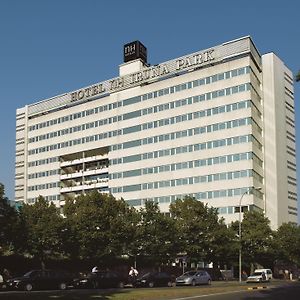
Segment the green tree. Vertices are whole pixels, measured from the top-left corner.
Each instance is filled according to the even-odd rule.
[[[147,201],[144,208],[140,209],[140,221],[137,227],[137,233],[134,241],[135,251],[137,256],[141,256],[147,259],[159,267],[163,264],[174,260],[177,252],[176,245],[176,232],[174,220],[167,216],[161,213],[158,207],[158,204],[151,201]]]
[[[117,200],[111,195],[101,194],[96,191],[83,195],[73,200],[67,200],[64,209],[64,213],[67,219],[68,229],[71,233],[73,241],[73,247],[71,242],[69,241],[71,255],[93,259],[104,259],[108,257],[115,257],[120,256],[128,252],[129,245],[135,234],[135,230],[134,221],[136,212],[126,204],[124,200]]]
[[[259,264],[267,267],[271,265],[274,261],[274,257],[271,246],[273,242],[273,233],[270,227],[270,223],[269,218],[265,217],[263,213],[256,211],[249,211],[244,213],[244,217],[242,221],[241,226],[242,252],[243,262],[246,262],[249,266],[252,265]],[[238,226],[238,224],[235,225]]]
[[[54,204],[48,202],[40,195],[38,199],[33,205],[24,204],[20,210],[20,216],[23,222],[24,227],[23,231],[26,236],[26,242],[24,246],[27,252],[33,256],[39,257],[43,263],[48,257],[60,257],[62,253],[63,242],[61,234],[64,228],[63,220]]]
[[[285,262],[300,265],[300,227],[292,223],[283,223],[274,234],[274,247],[277,259]]]
[[[16,250],[19,240],[20,242],[19,233],[19,226],[20,222],[18,212],[14,208],[9,205],[8,199],[5,195],[4,184],[0,183],[0,253],[7,253]]]
[[[170,205],[170,212],[176,221],[176,225],[181,252],[186,254],[191,261],[197,262],[201,261],[208,262],[220,260],[221,255],[216,253],[218,252],[216,245],[220,242],[219,240],[222,236],[222,231],[224,234],[225,229],[224,224],[220,223],[218,219],[218,214],[216,209],[203,204],[203,202],[198,201],[194,198],[186,196],[183,200],[177,200]],[[222,254],[226,257],[226,252]],[[224,237],[225,239],[230,238],[229,237]]]
[[[230,266],[237,262],[237,258],[239,246],[238,242],[236,238],[236,232],[232,227],[225,224],[223,219],[219,219],[218,224],[215,226],[213,238],[210,247],[210,259],[214,266],[223,266],[225,265]]]

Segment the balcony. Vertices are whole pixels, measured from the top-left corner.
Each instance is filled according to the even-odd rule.
[[[83,185],[81,182],[77,182],[75,186],[65,187],[61,188],[60,192],[63,193],[70,193],[75,192],[85,191],[102,188],[104,187],[108,187],[108,183],[109,179],[108,178],[105,178],[101,179],[96,179],[84,182]]]

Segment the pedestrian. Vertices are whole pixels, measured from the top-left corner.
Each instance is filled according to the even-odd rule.
[[[293,279],[293,275],[292,271],[290,271],[289,278],[292,282]]]
[[[3,269],[3,273],[2,277],[3,275],[3,279],[6,283],[7,280],[12,278],[12,277],[8,269],[4,268],[6,269]]]
[[[132,285],[134,285],[136,281],[137,275],[138,277],[138,273],[137,269],[136,269],[133,267],[131,267],[129,271],[129,280]]]
[[[289,271],[287,269],[284,271],[285,277],[285,279],[289,279]]]
[[[98,271],[98,267],[96,266],[95,265],[92,269],[92,273],[97,273]]]
[[[247,275],[246,271],[244,269],[242,272],[242,279],[245,280],[246,280],[248,276]]]
[[[266,276],[265,272],[262,272],[262,281],[266,281]]]

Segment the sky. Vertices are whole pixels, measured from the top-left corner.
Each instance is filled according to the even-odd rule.
[[[26,105],[118,76],[119,65],[123,63],[123,45],[131,41],[140,40],[148,49],[148,62],[152,65],[157,64],[229,41],[243,36],[250,35],[261,54],[273,52],[282,59],[294,74],[300,69],[300,28],[299,21],[300,1],[294,0],[277,1],[271,0],[217,0],[211,1],[203,0],[45,0],[0,0],[0,138],[0,182],[5,185],[6,196],[10,199],[14,199],[15,128],[15,119],[16,109]],[[298,146],[300,142],[300,119],[299,115],[300,83],[295,83],[296,125]],[[300,147],[298,151],[297,161],[300,166]]]

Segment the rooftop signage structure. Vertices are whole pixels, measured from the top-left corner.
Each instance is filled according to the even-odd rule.
[[[140,58],[146,65],[147,61],[147,48],[139,41],[135,41],[124,45],[124,61],[125,63]]]

